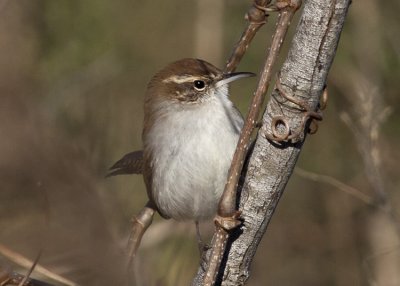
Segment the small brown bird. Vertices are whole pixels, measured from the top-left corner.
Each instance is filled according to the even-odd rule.
[[[144,150],[129,153],[111,167],[110,175],[133,173],[143,173],[149,199],[153,202],[161,216],[178,220],[193,220],[197,222],[211,217],[215,214],[219,200],[222,194],[230,165],[243,123],[243,118],[229,98],[228,83],[243,77],[255,76],[253,73],[244,72],[225,74],[219,69],[204,60],[186,58],[170,64],[157,73],[151,80],[147,89],[144,107],[144,123],[142,135]]]

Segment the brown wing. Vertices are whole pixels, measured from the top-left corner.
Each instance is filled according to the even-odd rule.
[[[107,177],[118,175],[135,174],[142,174],[143,170],[143,152],[144,151],[140,150],[139,151],[135,151],[127,154],[125,155],[112,166],[110,167],[109,172],[106,176]]]

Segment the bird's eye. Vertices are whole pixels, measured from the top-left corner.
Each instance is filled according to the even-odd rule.
[[[205,82],[201,80],[195,80],[193,84],[194,84],[194,88],[198,91],[203,91],[205,88]]]

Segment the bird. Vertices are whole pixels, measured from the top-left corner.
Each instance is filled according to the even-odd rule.
[[[218,203],[223,192],[229,169],[244,121],[241,114],[229,97],[228,85],[237,79],[254,76],[254,73],[246,72],[225,73],[220,69],[202,59],[186,58],[169,64],[154,75],[147,86],[144,105],[144,120],[142,134],[143,150],[129,153],[119,160],[111,167],[108,176],[124,174],[143,174],[149,200],[163,218],[171,218],[178,221],[195,221],[197,231],[199,222],[209,219],[216,214]]]

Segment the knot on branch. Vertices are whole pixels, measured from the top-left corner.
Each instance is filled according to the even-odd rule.
[[[215,216],[214,221],[215,225],[220,228],[222,228],[226,231],[228,232],[236,228],[242,224],[242,221],[239,219],[241,214],[241,211],[237,210],[230,216],[221,216],[218,214]]]
[[[268,16],[265,10],[267,8],[254,3],[253,5],[248,11],[245,16],[245,19],[249,21],[251,24],[256,25],[262,25],[266,23],[266,17]]]
[[[273,97],[281,106],[286,101],[292,103],[296,106],[290,105],[285,106],[288,108],[295,109],[303,113],[300,127],[295,130],[290,126],[288,119],[281,115],[273,116],[271,123],[271,133],[264,132],[264,136],[271,141],[279,142],[290,141],[295,143],[303,139],[304,137],[305,128],[307,127],[307,133],[311,134],[315,134],[319,128],[316,121],[320,121],[323,119],[322,110],[326,108],[328,94],[325,88],[319,104],[318,103],[317,111],[311,110],[306,101],[298,99],[288,94],[284,90],[280,81],[280,74],[278,74],[276,85],[277,94],[281,96],[284,100],[284,101],[279,101],[274,93]],[[310,118],[312,120],[310,126],[306,127]]]

